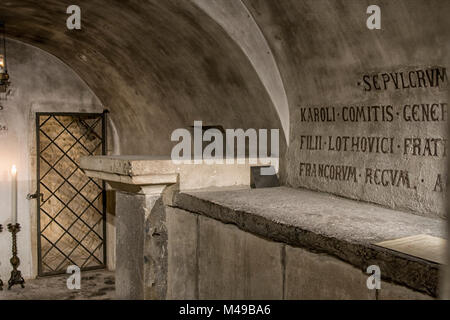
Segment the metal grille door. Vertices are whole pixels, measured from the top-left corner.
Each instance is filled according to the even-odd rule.
[[[37,171],[38,193],[43,195],[38,201],[38,251],[39,275],[44,276],[65,273],[68,266],[75,265],[84,270],[91,270],[105,267],[106,251],[105,235],[106,225],[106,196],[103,182],[86,176],[79,167],[79,161],[82,156],[106,154],[106,142],[105,113],[99,114],[37,113],[36,119],[37,135]]]

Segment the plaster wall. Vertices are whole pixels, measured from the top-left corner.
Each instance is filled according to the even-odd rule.
[[[36,192],[36,153],[35,112],[103,112],[103,107],[98,99],[78,76],[61,61],[37,48],[15,41],[9,40],[7,44],[8,52],[8,65],[12,83],[11,94],[7,96],[7,100],[0,101],[0,153],[0,201],[2,209],[0,213],[0,223],[6,226],[11,220],[11,199],[10,168],[14,163],[18,169],[18,221],[22,226],[22,230],[18,235],[18,247],[21,264],[20,268],[25,278],[35,277],[37,272],[36,215],[36,200],[26,200],[26,194]],[[11,240],[10,233],[5,230],[0,235],[0,277],[4,280],[9,278],[10,266],[9,262],[11,246]],[[110,215],[108,231],[111,231],[113,221]]]

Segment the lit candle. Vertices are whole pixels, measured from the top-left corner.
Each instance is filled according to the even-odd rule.
[[[12,223],[13,225],[17,224],[17,169],[15,165],[14,164],[11,170],[12,178]]]
[[[0,55],[0,73],[4,73],[5,65],[4,59],[3,55]]]

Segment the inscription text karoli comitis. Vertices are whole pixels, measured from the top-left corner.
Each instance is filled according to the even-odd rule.
[[[447,140],[444,128],[448,117],[448,104],[440,93],[448,81],[446,69],[439,67],[392,72],[383,72],[364,76],[357,86],[363,86],[365,92],[423,90],[419,95],[407,95],[404,102],[399,102],[398,92],[387,98],[384,93],[382,97],[389,103],[365,103],[335,106],[308,106],[299,108],[299,121],[304,124],[303,131],[297,138],[297,146],[303,159],[298,168],[299,177],[356,184],[361,183],[378,187],[411,189],[415,193],[420,185],[422,191],[428,190],[441,193],[445,191],[446,178],[442,172],[432,172],[437,168],[444,170],[444,165],[428,166],[428,171],[425,175],[411,165],[416,162],[416,167],[423,167],[422,159],[429,159],[444,164],[447,156]],[[324,154],[337,156],[341,160],[341,164],[324,160],[318,161],[308,161],[309,158],[327,158]],[[382,161],[371,161],[371,156],[381,157]],[[366,164],[373,163],[362,168],[357,165],[362,162]],[[409,169],[401,168],[403,162]],[[363,130],[365,123],[367,130]],[[361,157],[355,158],[359,153]]]

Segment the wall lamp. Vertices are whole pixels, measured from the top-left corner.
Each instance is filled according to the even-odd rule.
[[[5,23],[1,22],[0,23],[0,92],[4,93],[7,91],[7,87],[10,85],[9,76],[7,69],[6,50],[6,38]]]

